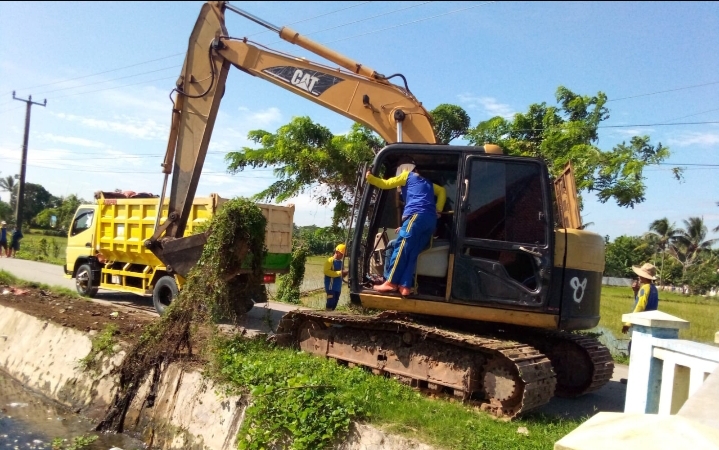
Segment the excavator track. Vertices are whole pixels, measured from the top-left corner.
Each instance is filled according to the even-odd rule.
[[[549,358],[532,346],[519,342],[436,327],[415,322],[407,317],[384,314],[377,316],[358,316],[324,312],[300,310],[287,313],[279,323],[275,339],[278,344],[296,346],[305,351],[335,359],[352,366],[363,366],[377,374],[391,376],[422,390],[438,393],[449,393],[498,416],[511,418],[547,403],[553,397],[556,381]]]
[[[609,350],[594,337],[557,331],[549,331],[527,334],[520,341],[527,341],[530,335],[532,344],[546,354],[552,363],[557,379],[557,384],[555,394],[560,397],[577,397],[590,392],[595,391],[603,386],[611,379],[614,367],[613,359]]]

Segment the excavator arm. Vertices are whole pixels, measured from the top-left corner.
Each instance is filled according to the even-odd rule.
[[[172,122],[163,169],[165,176],[160,202],[164,202],[168,179],[171,174],[168,217],[162,225],[156,222],[154,235],[145,243],[169,269],[185,276],[198,259],[205,241],[205,235],[183,237],[224,90],[230,64],[249,74],[264,79],[371,128],[387,142],[437,143],[429,113],[407,88],[393,84],[383,75],[305,37],[286,27],[278,28],[224,2],[213,1],[204,4],[189,40],[188,50],[177,85],[172,114]],[[274,51],[248,41],[229,37],[225,25],[225,12],[229,9],[277,32],[282,39],[306,49],[338,66],[332,67]]]

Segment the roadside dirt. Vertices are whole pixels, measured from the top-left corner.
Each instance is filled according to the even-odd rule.
[[[4,285],[0,285],[0,305],[10,307],[41,319],[48,320],[57,324],[86,332],[103,330],[109,323],[118,326],[117,338],[132,345],[141,334],[145,325],[157,319],[140,311],[135,311],[115,305],[105,305],[82,298],[60,295],[46,290],[31,288],[22,288]]]

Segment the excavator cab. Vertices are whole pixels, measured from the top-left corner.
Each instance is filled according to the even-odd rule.
[[[546,165],[539,159],[507,156],[485,151],[484,147],[471,147],[407,144],[392,144],[378,153],[373,164],[375,175],[387,178],[394,175],[399,157],[410,156],[416,161],[418,173],[446,190],[447,200],[430,243],[420,254],[417,264],[415,282],[415,295],[405,299],[396,294],[379,294],[370,288],[383,277],[386,258],[385,247],[395,236],[395,229],[401,226],[402,203],[396,190],[381,190],[367,185],[360,205],[355,236],[367,236],[353,243],[351,261],[358,261],[352,269],[351,296],[353,302],[366,306],[453,317],[495,321],[503,309],[509,311],[500,322],[509,323],[521,312],[530,312],[534,318],[529,323],[544,328],[558,328],[558,306],[550,294],[557,280],[552,278],[555,254],[554,218],[550,179]],[[526,314],[524,319],[516,324],[527,325]]]

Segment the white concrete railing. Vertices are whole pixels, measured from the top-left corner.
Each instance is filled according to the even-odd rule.
[[[624,413],[636,413],[668,415],[677,413],[691,395],[697,392],[710,374],[719,368],[719,347],[678,339],[678,330],[689,327],[689,322],[658,311],[624,314],[621,320],[632,324],[632,343]]]

